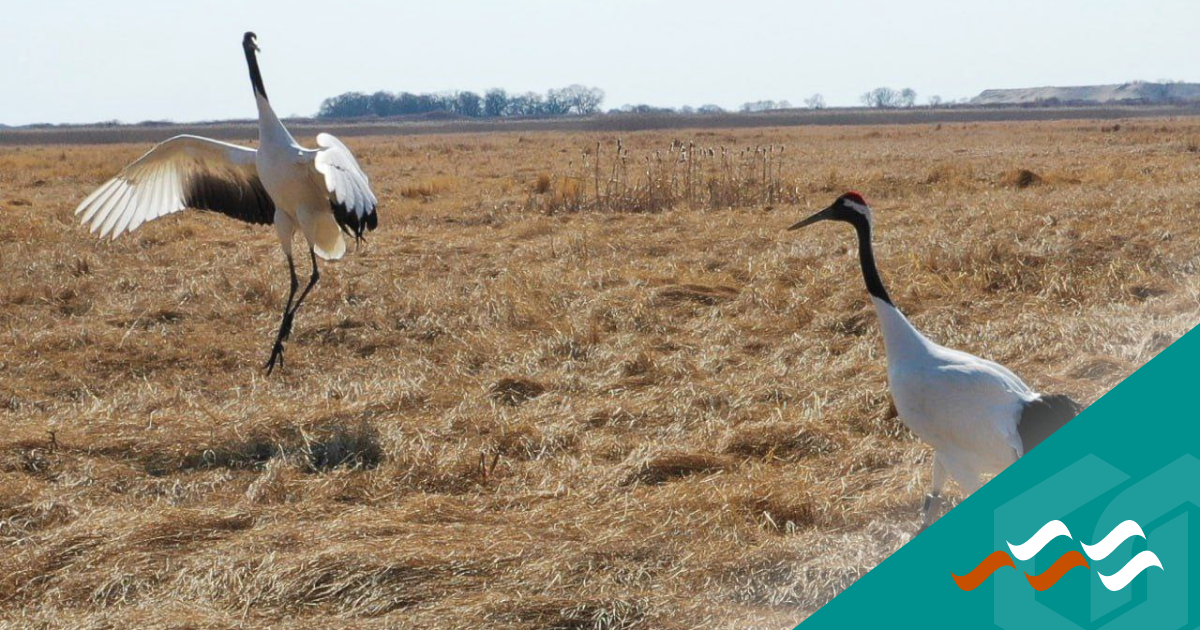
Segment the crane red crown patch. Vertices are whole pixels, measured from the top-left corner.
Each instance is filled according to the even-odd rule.
[[[868,205],[863,196],[859,193],[855,191],[848,191],[842,196],[863,205]]]

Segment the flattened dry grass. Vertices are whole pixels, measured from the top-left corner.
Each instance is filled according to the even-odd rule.
[[[851,232],[829,224],[789,234],[782,229],[853,187],[874,203],[882,270],[898,303],[933,339],[1007,363],[1036,387],[1091,401],[1190,328],[1197,319],[1200,170],[1193,147],[1200,125],[1185,119],[1123,121],[1118,130],[1089,122],[648,132],[621,138],[633,166],[667,147],[775,147],[763,198],[701,189],[702,177],[655,189],[682,166],[644,179],[655,211],[619,207],[618,193],[589,206],[596,183],[578,156],[613,136],[557,133],[358,138],[351,142],[381,199],[381,229],[343,262],[325,265],[321,283],[298,318],[285,369],[268,380],[261,372],[286,288],[286,272],[271,232],[195,211],[159,220],[116,242],[98,242],[70,214],[77,200],[146,148],[141,145],[0,148],[0,465],[0,627],[421,628],[788,628],[840,591],[913,535],[931,456],[899,423],[887,397],[881,339],[861,285]],[[554,196],[572,212],[546,212],[530,195]]]

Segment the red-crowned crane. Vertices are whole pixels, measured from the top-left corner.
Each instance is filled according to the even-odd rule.
[[[847,192],[825,209],[789,227],[792,231],[823,221],[842,221],[855,227],[862,273],[879,321],[885,343],[890,390],[901,421],[935,450],[931,491],[923,507],[922,531],[936,519],[941,509],[941,495],[947,474],[951,474],[967,494],[973,493],[984,483],[983,475],[999,473],[1077,415],[1081,407],[1067,396],[1038,394],[1010,370],[994,362],[935,344],[918,331],[892,302],[878,272],[872,245],[872,211],[860,193]]]
[[[187,208],[215,211],[252,224],[273,224],[290,269],[290,291],[270,357],[265,367],[268,373],[283,362],[284,342],[289,338],[296,312],[319,278],[317,257],[327,260],[341,259],[346,249],[343,233],[361,240],[365,231],[377,228],[376,201],[367,177],[348,148],[334,136],[322,133],[317,136],[317,150],[300,146],[277,117],[267,97],[257,59],[258,48],[255,34],[247,31],[242,42],[257,105],[259,124],[258,150],[197,136],[183,135],[164,140],[86,198],[74,212],[96,233],[114,238],[149,221]],[[292,253],[292,240],[298,229],[308,243],[313,268],[308,282],[297,298],[298,280]]]

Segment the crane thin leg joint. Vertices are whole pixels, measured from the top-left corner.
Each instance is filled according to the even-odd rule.
[[[924,530],[938,519],[942,510],[943,502],[941,495],[947,475],[945,467],[939,454],[935,452],[931,493],[926,497],[922,512],[922,523],[918,533]]]
[[[273,346],[271,357],[265,367],[268,375],[272,373],[275,367],[283,365],[284,343],[290,336],[295,315],[302,303],[319,279],[319,272],[314,249],[310,246],[310,254],[312,269],[309,281],[293,305],[293,299],[299,286],[293,258],[289,254],[287,258],[289,266],[290,278],[290,289],[277,337]]]

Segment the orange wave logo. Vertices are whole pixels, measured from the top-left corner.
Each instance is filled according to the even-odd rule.
[[[1015,564],[1011,557],[1004,551],[995,551],[987,557],[968,573],[962,576],[951,574],[956,584],[961,590],[968,591],[974,590],[996,571],[1006,566],[1016,569]],[[1085,558],[1077,551],[1072,550],[1061,555],[1046,571],[1038,575],[1024,574],[1032,588],[1039,591],[1043,591],[1051,587],[1073,568],[1079,567],[1090,568]]]
[[[1063,554],[1044,572],[1036,576],[1026,575],[1027,580],[1035,590],[1043,591],[1051,587],[1061,579],[1071,569],[1078,567],[1090,568],[1086,560],[1080,552],[1073,550]]]
[[[1015,568],[1015,564],[1009,555],[1003,551],[996,551],[988,556],[966,575],[962,576],[951,574],[953,579],[960,589],[967,591],[973,590],[983,583],[995,571],[1005,566]]]

